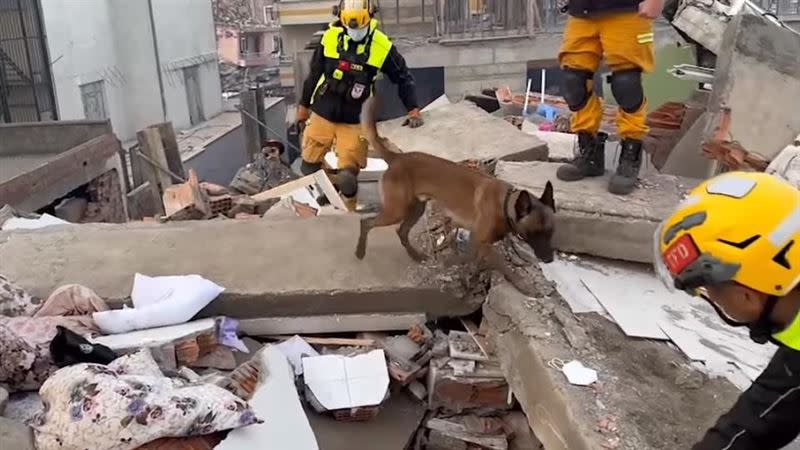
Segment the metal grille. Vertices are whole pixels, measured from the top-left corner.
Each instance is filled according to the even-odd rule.
[[[0,123],[57,120],[49,60],[47,53],[39,0],[0,0]]]
[[[800,14],[800,0],[756,0],[755,3],[766,11],[771,13],[780,18],[797,19]]]

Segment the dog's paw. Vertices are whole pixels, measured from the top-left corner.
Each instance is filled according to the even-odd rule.
[[[365,247],[359,246],[356,249],[355,254],[356,258],[360,260],[362,260],[364,259],[366,250]]]

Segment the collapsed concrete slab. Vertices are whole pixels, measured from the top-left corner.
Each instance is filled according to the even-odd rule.
[[[608,448],[646,450],[663,448],[667,442],[670,448],[690,448],[738,396],[739,391],[725,379],[710,380],[689,367],[686,358],[663,343],[628,338],[611,322],[596,314],[582,314],[579,322],[558,296],[525,297],[505,282],[493,286],[483,310],[502,369],[534,432],[546,449],[590,450]],[[570,385],[559,367],[573,359],[598,372],[598,384],[592,387]]]
[[[800,45],[800,35],[789,29],[777,26],[769,19],[760,15],[743,14],[732,18],[726,28],[719,50],[715,73],[714,88],[708,106],[710,116],[704,135],[704,143],[714,143],[733,144],[769,163],[786,145],[793,141],[800,129],[800,115],[796,111],[797,100],[800,96],[800,59],[796,53]]]
[[[680,201],[686,191],[697,184],[697,180],[683,179],[666,175],[647,175],[641,183],[641,187],[626,197],[613,195],[606,190],[611,172],[605,176],[569,183],[558,180],[555,174],[559,164],[543,162],[499,162],[495,170],[498,178],[538,195],[543,191],[547,182],[551,181],[554,185],[557,216],[554,246],[561,251],[589,254],[614,259],[650,263],[652,259],[652,236],[658,224]]]
[[[413,130],[403,126],[404,118],[379,123],[379,133],[404,152],[419,151],[429,153],[456,162],[468,160],[493,160],[522,161],[547,160],[548,154],[547,144],[534,136],[527,135],[506,121],[488,114],[482,109],[470,102],[461,102],[456,104],[446,105],[431,110],[423,114],[425,125]]]
[[[435,269],[418,265],[407,256],[392,228],[376,229],[371,233],[366,259],[359,261],[354,255],[359,229],[358,216],[339,215],[299,220],[264,220],[185,222],[160,225],[135,224],[115,225],[98,224],[52,228],[29,232],[0,232],[0,272],[34,295],[45,298],[56,288],[69,282],[88,286],[118,308],[130,294],[135,272],[156,275],[198,274],[226,288],[225,292],[200,313],[200,317],[223,315],[239,318],[306,315],[421,312],[431,316],[468,314],[479,307],[481,299],[462,299],[459,281],[439,277]]]

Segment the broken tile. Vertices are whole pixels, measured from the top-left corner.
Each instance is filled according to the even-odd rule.
[[[164,191],[163,198],[165,214],[171,218],[182,211],[191,210],[196,211],[200,218],[205,218],[210,217],[211,211],[206,193],[200,187],[196,172],[192,169],[189,169],[189,176],[185,183],[169,186]]]
[[[22,423],[2,417],[0,417],[0,449],[5,450],[36,450],[32,428],[29,427]]]

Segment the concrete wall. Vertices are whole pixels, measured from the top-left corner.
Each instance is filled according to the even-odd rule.
[[[248,157],[245,145],[245,135],[243,127],[239,126],[207,146],[204,150],[199,152],[190,158],[184,161],[184,168],[189,169],[194,169],[200,179],[222,185],[228,185],[233,178],[238,169],[248,163]]]
[[[221,111],[220,85],[216,59],[216,46],[210,0],[152,0],[156,33],[159,46],[160,69],[155,57],[154,38],[147,1],[111,0],[100,2],[85,2],[69,0],[42,0],[43,20],[51,56],[54,83],[60,119],[71,120],[85,118],[80,86],[102,80],[106,113],[120,139],[127,141],[135,138],[136,131],[156,122],[171,120],[178,130],[189,126],[188,108],[182,68],[198,64],[205,117],[212,117]],[[166,108],[165,117],[158,77],[158,70],[162,70]]]
[[[206,120],[222,112],[221,88],[212,9],[210,0],[152,0],[161,66],[163,76],[168,118],[177,129],[189,128],[190,124],[187,97],[183,69],[198,65],[204,113]]]
[[[40,154],[59,153],[70,149],[109,132],[111,127],[107,121],[58,121],[56,122],[40,122],[28,123],[0,124],[0,154]]]

